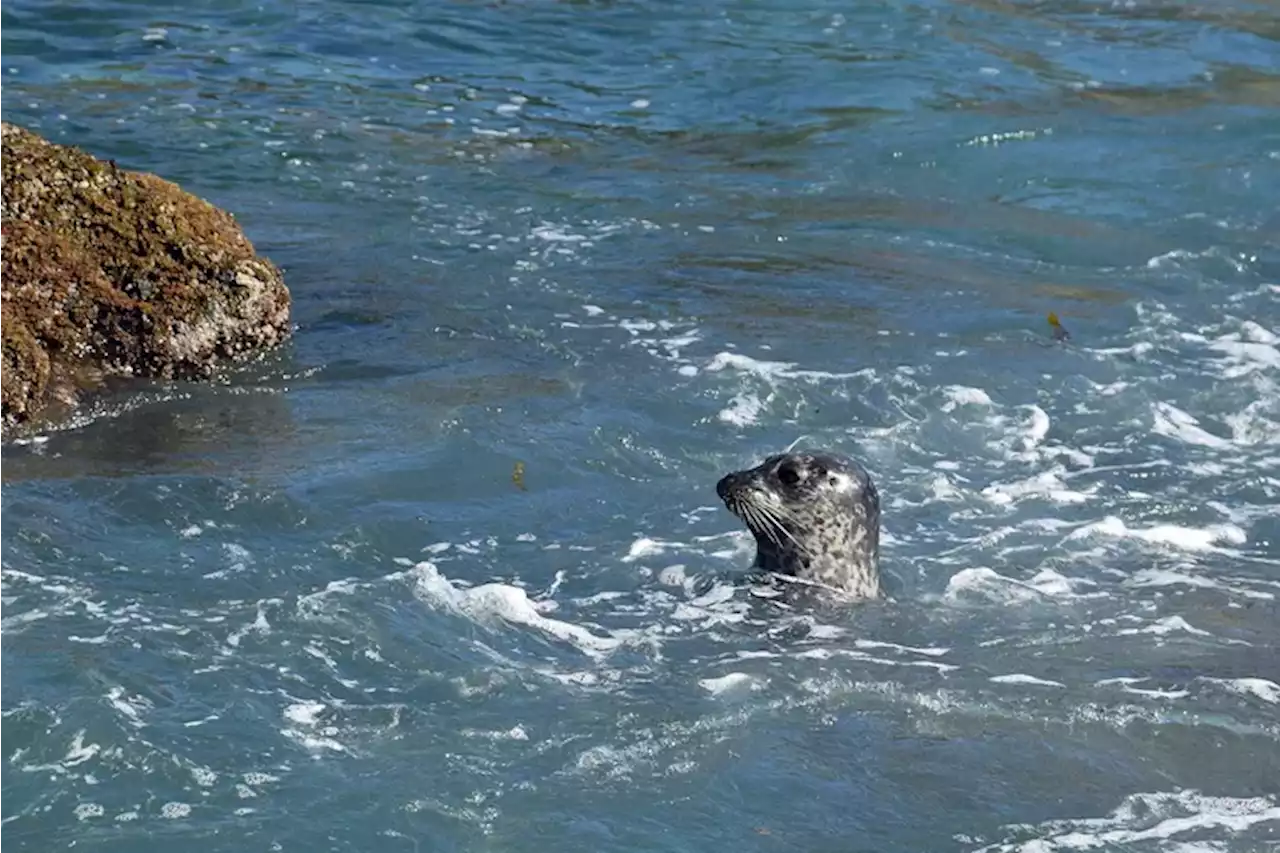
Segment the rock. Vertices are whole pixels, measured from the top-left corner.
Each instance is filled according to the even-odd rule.
[[[231,215],[154,175],[128,171],[5,122],[0,124],[3,205],[2,268],[0,275],[3,364],[0,386],[4,431],[67,414],[83,391],[117,375],[191,380],[210,377],[217,368],[279,343],[288,337],[290,297],[278,268],[258,255]]]

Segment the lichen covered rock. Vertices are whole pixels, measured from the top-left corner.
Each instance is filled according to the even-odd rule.
[[[2,305],[3,371],[0,377],[4,429],[56,416],[75,404],[80,392],[111,375],[190,379],[208,378],[218,366],[280,343],[289,333],[289,294],[277,267],[258,255],[231,215],[153,175],[123,170],[74,148],[54,144],[18,126],[2,123],[3,170]]]

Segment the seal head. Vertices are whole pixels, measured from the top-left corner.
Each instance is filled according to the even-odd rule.
[[[786,453],[770,456],[754,468],[730,473],[717,482],[716,492],[729,510],[746,524],[757,542],[755,569],[829,586],[858,599],[878,598],[882,592],[878,564],[880,513],[878,492],[868,472],[854,460],[831,452],[813,453]]]

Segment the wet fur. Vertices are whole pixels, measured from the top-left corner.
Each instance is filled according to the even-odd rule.
[[[742,520],[755,537],[757,548],[755,569],[831,588],[857,599],[873,599],[882,596],[878,564],[880,513],[878,492],[868,472],[859,463],[838,454],[824,453],[782,453],[771,456],[753,468],[730,473],[717,482],[717,492],[727,508]]]

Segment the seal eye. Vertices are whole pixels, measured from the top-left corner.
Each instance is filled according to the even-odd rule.
[[[801,478],[799,473],[794,465],[787,464],[780,467],[777,472],[778,479],[786,486],[794,486],[798,484]]]

